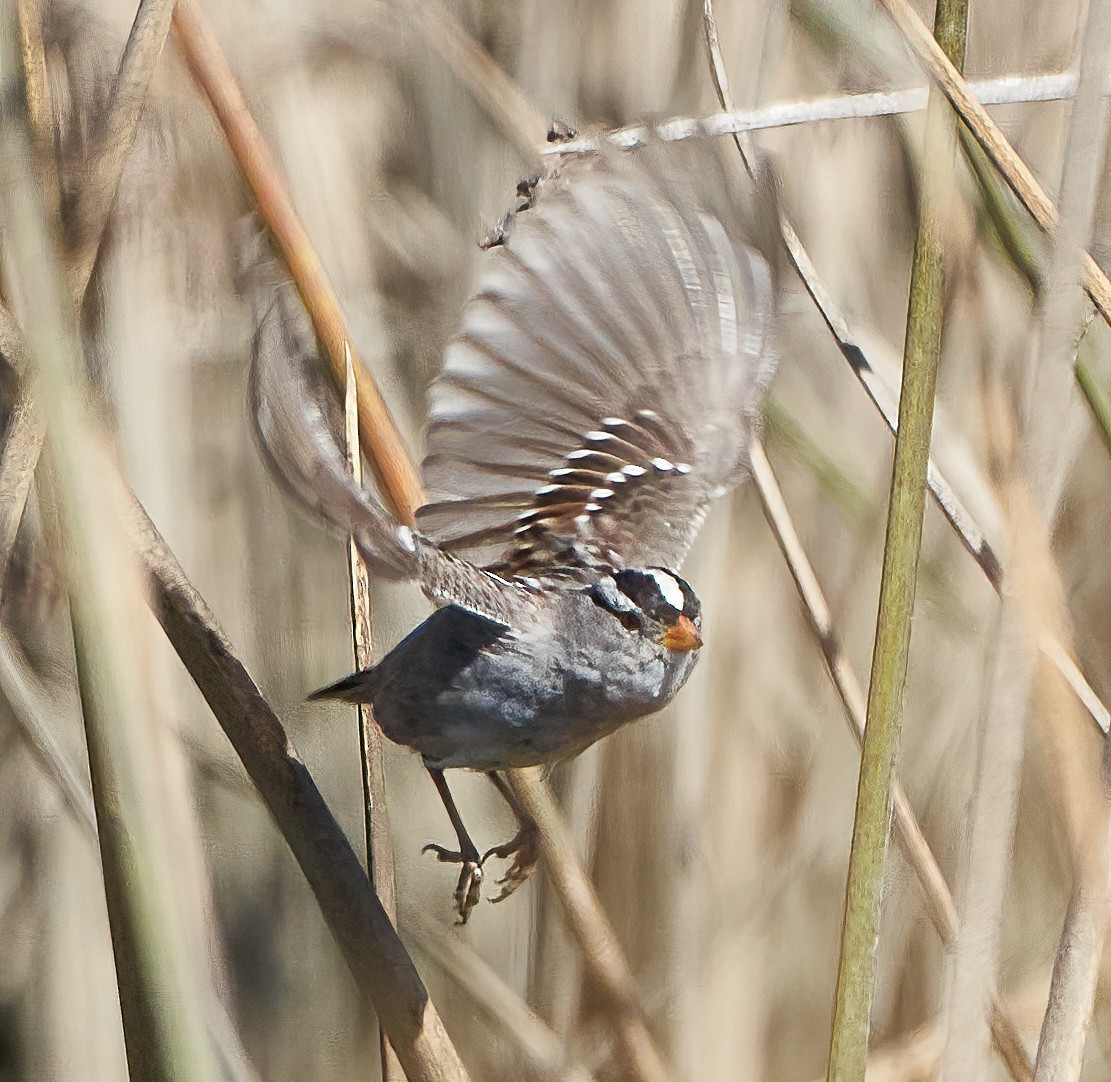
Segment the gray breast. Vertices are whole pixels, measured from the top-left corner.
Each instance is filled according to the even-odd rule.
[[[548,618],[520,628],[482,650],[438,687],[426,678],[418,682],[401,673],[373,700],[379,721],[390,738],[414,748],[434,766],[498,769],[550,762],[572,756],[625,723],[660,709],[682,686],[694,665],[694,655],[678,655],[628,632],[575,589],[555,598]]]

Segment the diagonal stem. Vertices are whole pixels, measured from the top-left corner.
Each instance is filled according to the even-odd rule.
[[[796,530],[764,448],[759,442],[750,446],[754,482],[766,516],[782,552],[823,655],[824,663],[844,708],[845,717],[858,744],[862,744],[865,729],[866,707],[864,692],[842,648],[830,608]],[[893,828],[896,839],[921,886],[930,918],[943,944],[950,950],[958,940],[959,920],[954,899],[903,788],[896,777],[893,789]],[[1013,1079],[1024,1082],[1032,1077],[1032,1067],[1016,1027],[997,992],[993,999],[990,1020],[993,1041]]]

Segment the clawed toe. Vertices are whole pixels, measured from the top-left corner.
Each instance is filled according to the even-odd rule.
[[[471,912],[480,899],[484,864],[492,857],[503,859],[513,858],[513,862],[498,884],[502,889],[492,902],[500,902],[512,895],[527,879],[538,862],[541,850],[539,830],[504,779],[495,771],[487,772],[487,776],[512,809],[520,828],[515,836],[505,844],[492,848],[480,857],[462,821],[441,769],[429,766],[429,774],[439,792],[460,844],[460,850],[454,851],[433,843],[424,846],[422,852],[431,852],[440,862],[461,864],[461,871],[454,895],[460,925],[466,923]]]
[[[455,908],[460,917],[458,924],[465,924],[471,912],[481,898],[481,887],[484,876],[482,866],[485,858],[478,858],[477,849],[466,854],[433,844],[423,846],[422,853],[433,853],[439,862],[461,864],[460,874],[454,893]]]
[[[528,823],[510,841],[501,846],[490,849],[483,856],[481,860],[482,866],[492,856],[502,859],[513,857],[513,862],[504,876],[498,880],[498,885],[502,888],[499,894],[490,900],[495,903],[500,902],[511,896],[530,876],[540,858],[540,842],[539,833],[534,824]]]

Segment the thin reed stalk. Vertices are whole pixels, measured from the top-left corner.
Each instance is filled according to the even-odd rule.
[[[383,498],[401,521],[412,525],[416,510],[422,503],[420,478],[388,409],[349,336],[337,296],[289,196],[269,148],[252,115],[217,40],[195,0],[178,0],[174,15],[177,39],[193,76],[211,106],[235,160],[284,259],[312,322],[338,386],[345,387],[348,350],[359,387],[358,403],[360,439]]]
[[[447,975],[496,1028],[505,1041],[516,1049],[538,1077],[553,1082],[592,1082],[592,1076],[583,1066],[568,1062],[560,1039],[475,951],[454,935],[417,914],[407,925],[422,953]]]
[[[1047,527],[1055,519],[1069,464],[1052,435],[1067,404],[1067,373],[1073,359],[1077,328],[1082,326],[1084,302],[1080,289],[1081,267],[1079,257],[1090,235],[1107,143],[1107,115],[1101,91],[1111,69],[1111,1],[1091,0],[1083,33],[1078,96],[1070,117],[1061,190],[1060,224],[1055,236],[1043,298],[1037,365],[1027,383],[1025,464]],[[1035,1067],[1035,1082],[1077,1082],[1080,1076],[1111,909],[1109,840],[1111,829],[1111,742],[1104,738],[1102,775],[1098,785],[1088,776],[1086,760],[1078,752],[1069,719],[1051,710],[1046,724],[1063,770],[1062,789],[1086,800],[1075,829],[1079,833],[1074,883],[1055,960],[1048,1007],[1041,1033]],[[1044,562],[1053,566],[1048,552]]]
[[[858,746],[863,742],[866,720],[866,702],[863,689],[844,652],[829,605],[793,523],[774,472],[761,443],[755,442],[750,447],[753,480],[766,516],[792,576],[811,627],[818,642],[828,672],[844,708],[844,715]],[[928,914],[944,946],[952,950],[960,935],[957,910],[953,897],[901,783],[896,776],[893,788],[893,827],[896,839],[921,886]],[[1026,1082],[1034,1071],[1021,1040],[1018,1027],[996,993],[990,1016],[993,1041],[1014,1082]]]
[[[141,0],[125,48],[112,88],[105,115],[101,118],[91,159],[86,165],[86,178],[80,189],[70,224],[74,250],[71,262],[74,294],[79,308],[91,278],[104,232],[117,195],[124,168],[133,148],[159,58],[168,34],[175,0]]]
[[[1058,210],[1030,169],[1014,149],[981,103],[977,101],[961,74],[934,39],[907,0],[877,0],[878,5],[886,11],[912,51],[949,100],[955,110],[1020,200],[1044,230],[1051,231],[1058,222]],[[1085,287],[1104,319],[1111,323],[1111,281],[1087,251],[1082,256]]]
[[[128,157],[134,145],[153,76],[169,28],[174,0],[141,0],[115,79],[106,113],[98,121],[97,152],[83,167],[84,186],[79,191],[72,223],[70,271],[73,294],[79,311],[93,270]],[[56,164],[50,156],[54,142],[53,117],[41,31],[41,9],[37,0],[21,0],[19,7],[20,38],[34,161],[39,165],[46,201],[55,213],[60,208]],[[12,428],[0,462],[0,590],[42,448],[44,432],[27,397],[20,397],[15,410],[16,425]],[[0,352],[13,366],[21,364],[22,337],[17,323],[0,304]]]
[[[941,348],[944,280],[940,209],[945,205],[940,178],[951,171],[954,147],[948,112],[937,97],[927,110],[926,167],[912,270],[899,413],[876,632],[847,886],[828,1075],[830,1082],[855,1082],[864,1078],[876,973],[884,875],[903,708],[925,500],[936,381]],[[967,17],[967,0],[941,0],[937,6],[935,31],[939,45],[958,69],[963,65]]]
[[[509,771],[510,786],[524,809],[535,822],[545,840],[546,870],[564,907],[565,915],[582,952],[586,969],[605,995],[614,1023],[623,1057],[633,1077],[646,1082],[666,1082],[668,1072],[650,1036],[636,983],[608,921],[594,919],[601,909],[594,887],[575,854],[574,840],[547,787],[534,769]]]
[[[280,180],[272,158],[213,35],[192,0],[179,0],[175,25],[195,78],[210,100],[235,159],[257,199],[260,212],[278,240],[292,275],[334,368],[333,345],[341,352],[344,374],[351,345],[336,298]],[[578,862],[549,789],[538,779],[517,777],[513,784],[529,791],[536,806],[542,810],[541,839],[546,860],[576,869],[571,877],[553,877],[553,882],[577,932],[585,962],[603,990],[614,995],[614,1014],[618,1026],[629,1037],[622,1045],[629,1050],[630,1064],[646,1082],[665,1077],[639,1007],[630,1014],[628,1005],[637,990],[594,890],[570,890],[572,884],[590,883]],[[370,374],[351,353],[358,388],[360,441],[386,501],[404,521],[410,521],[423,499],[419,479]],[[474,65],[474,48],[455,45],[442,53],[460,65],[456,72],[464,79],[491,70],[492,59]],[[444,34],[467,34],[441,9],[435,23]],[[591,948],[597,942],[607,942],[610,948],[599,953]],[[544,130],[534,110],[532,128]],[[524,115],[519,107],[513,115]]]
[[[366,864],[369,878],[386,914],[397,925],[396,886],[385,786],[381,734],[369,704],[358,704],[355,711],[359,732]],[[348,564],[351,594],[353,652],[356,670],[368,669],[372,663],[372,630],[369,574],[353,538],[348,539]],[[348,464],[356,485],[362,485],[362,466],[358,426],[357,390],[354,369],[348,352],[345,387],[345,436]],[[383,1030],[380,1037],[383,1082],[406,1082],[401,1065]]]
[[[177,902],[170,827],[159,793],[157,731],[149,725],[150,693],[142,658],[135,655],[136,624],[144,617],[141,578],[113,512],[113,492],[98,468],[100,434],[90,414],[72,307],[31,170],[32,144],[18,97],[22,83],[10,12],[0,29],[0,64],[5,92],[1,107],[5,238],[18,271],[28,326],[27,355],[52,434],[48,449],[51,484],[57,496],[60,550],[66,574],[89,760],[129,1071],[132,1079],[208,1082],[220,1069],[205,1023],[203,976],[193,961]]]

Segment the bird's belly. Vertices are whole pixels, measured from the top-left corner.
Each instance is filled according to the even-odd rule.
[[[570,757],[627,722],[656,711],[668,702],[686,679],[669,680],[662,659],[615,652],[602,663],[585,655],[570,657],[538,669],[534,658],[508,652],[481,656],[455,677],[450,686],[425,695],[416,687],[405,695],[374,700],[379,723],[390,738],[414,748],[433,766],[491,770],[548,763]]]

